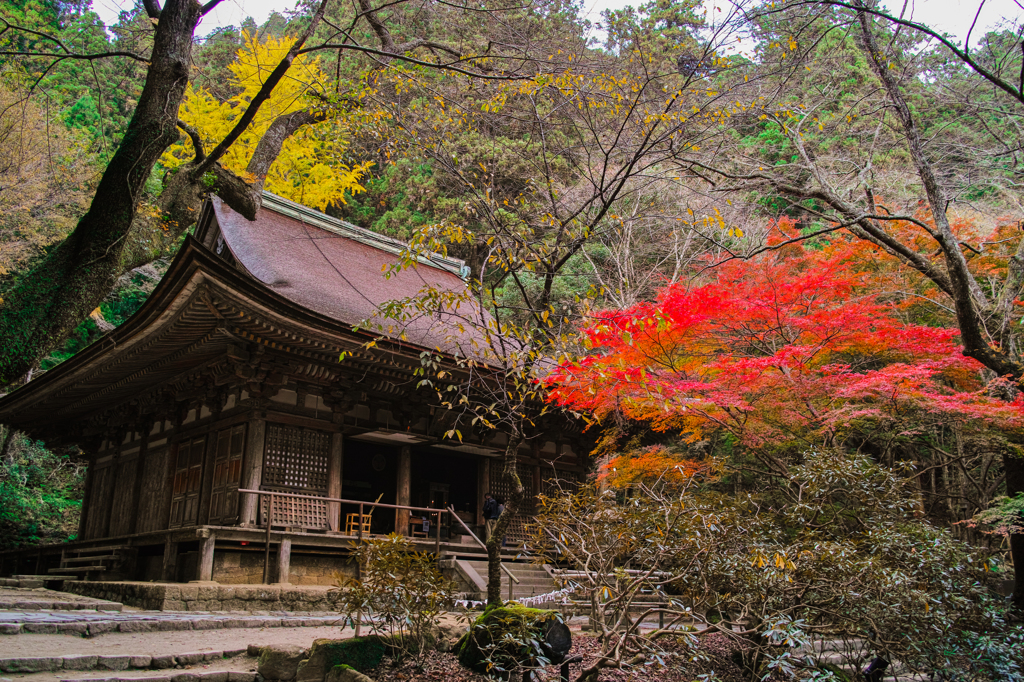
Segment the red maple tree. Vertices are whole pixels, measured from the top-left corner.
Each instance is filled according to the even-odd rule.
[[[691,442],[719,429],[781,474],[786,467],[775,457],[789,447],[840,446],[851,433],[888,432],[907,439],[931,423],[958,421],[976,427],[1019,428],[1024,422],[1024,401],[1005,402],[993,396],[993,382],[986,380],[983,365],[963,355],[956,329],[911,323],[899,298],[878,293],[879,268],[858,243],[840,242],[816,251],[796,244],[749,261],[732,261],[709,271],[713,280],[697,286],[681,282],[667,286],[654,302],[593,315],[583,333],[590,355],[561,367],[549,378],[552,399],[565,406],[603,416],[614,413],[650,424],[654,429],[679,433]],[[638,461],[631,468],[641,472],[651,468]],[[652,448],[650,455],[664,460],[665,452]]]

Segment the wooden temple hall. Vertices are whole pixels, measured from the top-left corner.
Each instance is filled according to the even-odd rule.
[[[417,388],[421,352],[449,348],[450,330],[435,316],[416,318],[371,349],[363,346],[377,334],[356,328],[388,301],[413,296],[427,286],[462,291],[464,263],[435,255],[386,279],[383,271],[397,260],[405,245],[266,193],[257,221],[247,220],[216,199],[208,202],[197,228],[141,310],[119,328],[54,369],[0,400],[0,421],[52,444],[76,444],[90,460],[77,541],[25,552],[0,552],[0,574],[70,574],[90,579],[182,582],[332,584],[359,535],[397,532],[411,536],[421,548],[456,554],[479,549],[467,532],[482,534],[483,493],[502,495],[497,466],[506,441],[499,432],[463,433],[463,442],[444,438],[455,417],[437,406],[433,390]],[[554,482],[581,478],[586,447],[576,425],[562,421],[545,425],[545,433],[521,453],[520,476],[533,494]],[[278,559],[266,575],[268,547]],[[422,511],[452,507],[457,514]],[[374,502],[415,508],[371,507]]]

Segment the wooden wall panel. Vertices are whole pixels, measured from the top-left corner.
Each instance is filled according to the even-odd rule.
[[[166,529],[168,498],[164,491],[167,485],[167,469],[168,447],[161,447],[147,453],[143,469],[143,476],[140,483],[141,489],[141,496],[138,509],[138,517],[136,531],[140,533]]]
[[[117,471],[116,477],[111,482],[112,505],[108,536],[114,536],[128,535],[131,531],[133,489],[136,483],[135,471],[137,463],[134,458],[129,461],[119,463],[111,467],[111,471]]]
[[[95,477],[93,501],[92,508],[88,516],[85,540],[106,537],[106,527],[109,517],[108,506],[111,499],[114,467],[108,466],[95,470]]]

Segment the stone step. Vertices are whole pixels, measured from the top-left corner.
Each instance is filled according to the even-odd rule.
[[[120,676],[65,677],[61,677],[59,682],[135,682],[141,680],[148,682],[255,682],[257,678],[255,673],[244,671],[212,671],[196,672],[176,671],[172,674],[154,672]]]
[[[9,673],[35,673],[39,672],[103,670],[117,671],[147,669],[157,670],[172,669],[179,665],[193,665],[205,662],[241,656],[246,654],[246,648],[220,651],[196,652],[160,656],[142,655],[80,655],[53,657],[0,658],[0,672]]]
[[[35,634],[71,634],[85,636],[94,636],[107,633],[128,633],[251,628],[255,629],[273,627],[343,627],[346,622],[345,617],[337,614],[314,616],[292,614],[257,616],[246,614],[211,614],[156,612],[133,612],[117,619],[111,618],[117,614],[67,611],[59,614],[9,613],[0,612],[0,635]]]
[[[98,600],[69,601],[33,600],[23,599],[25,600],[7,601],[0,603],[0,622],[10,622],[9,615],[3,612],[46,611],[93,611],[117,613],[123,611],[123,605],[115,602],[109,602]]]

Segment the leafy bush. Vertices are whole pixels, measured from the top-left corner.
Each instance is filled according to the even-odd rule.
[[[717,491],[696,473],[689,481],[637,486],[625,492],[589,486],[577,493],[543,498],[537,543],[550,546],[550,560],[591,569],[571,576],[579,594],[592,602],[592,625],[601,633],[603,657],[591,667],[617,667],[629,661],[650,661],[659,658],[658,638],[666,632],[641,632],[636,608],[639,595],[658,595],[661,606],[649,603],[648,616],[663,612],[666,624],[705,624],[706,631],[685,633],[695,648],[700,637],[718,631],[745,645],[745,666],[756,674],[797,678],[817,665],[798,652],[826,642],[842,642],[852,664],[876,655],[918,671],[946,671],[970,680],[1022,679],[1021,629],[1008,627],[1004,619],[1006,605],[986,590],[986,557],[922,518],[913,481],[860,455],[833,450],[807,451],[801,463],[790,468],[785,478],[741,496]]]
[[[360,569],[360,579],[354,579],[341,575],[336,576],[341,586],[346,588],[340,603],[349,618],[355,620],[365,615],[371,616],[370,630],[375,634],[387,636],[400,653],[414,653],[420,655],[432,645],[437,633],[441,614],[452,605],[455,594],[455,583],[440,572],[433,554],[414,551],[408,539],[393,533],[385,537],[371,539],[363,543],[354,554]]]
[[[47,542],[59,542],[74,539],[80,516],[84,483],[85,464],[68,451],[49,451],[39,442],[33,442],[20,433],[0,430],[0,548],[15,548]]]

